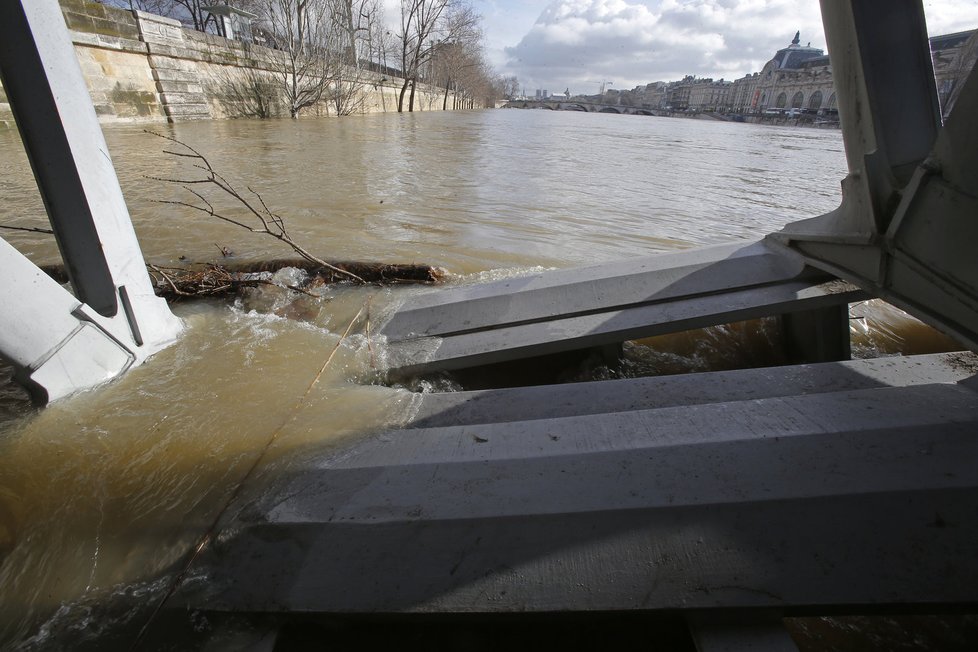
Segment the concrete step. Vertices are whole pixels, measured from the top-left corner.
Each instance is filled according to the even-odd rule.
[[[769,249],[762,241],[719,246],[579,269],[565,270],[487,284],[437,290],[412,299],[411,304],[400,307],[381,331],[391,342],[389,365],[395,373],[407,375],[466,368],[614,344],[622,341],[772,315],[832,307],[867,298],[858,288],[806,267],[798,256]]]
[[[162,100],[166,106],[186,105],[199,106],[207,106],[209,111],[209,106],[207,103],[207,96],[202,92],[183,92],[175,87],[172,90],[164,86],[160,95]]]
[[[831,605],[921,608],[978,601],[978,556],[973,555],[978,529],[978,395],[966,384],[925,384],[689,405],[614,413],[384,432],[308,460],[214,545],[197,564],[209,579],[196,595],[188,585],[174,604],[225,611],[351,613],[745,609],[811,610]]]
[[[960,352],[791,366],[702,373],[479,391],[424,394],[419,408],[408,428],[419,428],[481,424],[497,422],[519,421],[735,401],[745,401],[769,398],[887,387],[958,382],[978,373],[978,356],[970,352]]]
[[[721,278],[725,287],[745,287],[795,279],[804,269],[802,259],[773,252],[760,242],[742,242],[615,262],[595,266],[546,272],[530,276],[477,285],[440,289],[413,298],[410,305],[403,306],[383,328],[384,334],[394,341],[427,336],[445,336],[496,327],[501,324],[513,325],[561,317],[567,317],[654,303],[716,289],[712,286],[706,289],[702,275],[707,274],[712,283]]]
[[[198,73],[199,70],[195,61],[180,58],[165,48],[158,46],[148,46],[150,54],[149,59],[150,65],[154,71],[177,71],[194,73]],[[158,52],[162,49],[167,51]]]
[[[182,119],[209,118],[211,114],[209,105],[205,104],[167,104],[163,107],[167,116],[174,119]]]
[[[199,94],[204,101],[207,99],[203,96],[203,87],[200,83],[176,81],[158,81],[156,85],[158,91],[162,93],[192,93]]]
[[[389,367],[398,374],[409,375],[467,368],[519,359],[590,348],[642,338],[797,311],[811,310],[864,300],[867,295],[855,286],[838,281],[823,283],[797,281],[683,297],[659,304],[643,304],[591,314],[537,321],[526,321],[510,325],[502,323],[493,328],[452,334],[426,340],[418,338],[391,341],[389,353]],[[444,312],[453,312],[455,307],[444,307]]]

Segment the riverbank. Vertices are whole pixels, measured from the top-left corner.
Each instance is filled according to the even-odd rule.
[[[698,113],[691,116],[699,118],[712,119],[728,122],[738,122],[754,124],[776,126],[839,129],[840,123],[837,116],[832,119],[826,117],[809,114],[800,114],[793,116],[786,114],[756,114],[752,115],[732,114]]]
[[[153,123],[249,117],[289,117],[281,72],[287,68],[284,52],[183,28],[178,21],[144,12],[118,9],[87,0],[60,0],[62,11],[100,123]],[[346,89],[341,109],[327,99],[303,111],[301,115],[334,115],[338,113],[374,113],[395,112],[403,78],[351,67],[340,82]],[[415,97],[415,111],[439,110],[456,105],[453,95],[441,89],[420,84]],[[13,116],[6,94],[0,85],[0,128],[14,128]],[[468,101],[463,108],[472,108]]]
[[[662,117],[670,117],[724,122],[745,123],[772,126],[830,129],[840,129],[840,123],[837,116],[833,119],[811,114],[798,114],[793,116],[786,113],[782,114],[729,114],[713,112],[694,112],[672,111],[656,113]]]
[[[607,104],[570,99],[565,101],[559,100],[516,100],[502,104],[500,108],[531,109],[595,113],[603,113],[691,119],[722,122],[732,122],[791,127],[807,127],[839,129],[840,125],[837,115],[825,116],[801,113],[795,114],[731,114],[708,111],[678,111],[648,108],[617,104]]]

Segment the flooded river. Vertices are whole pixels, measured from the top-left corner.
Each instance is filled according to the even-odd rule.
[[[422,289],[336,287],[319,299],[265,289],[239,299],[181,302],[172,307],[188,328],[179,342],[120,380],[36,411],[0,367],[0,647],[25,649],[126,648],[174,578],[171,573],[247,479],[225,520],[289,466],[296,457],[409,418],[428,382],[393,388],[384,384],[384,343],[367,329]],[[293,236],[323,258],[425,263],[445,267],[458,284],[760,236],[794,220],[823,213],[838,205],[845,162],[840,132],[635,116],[500,110],[483,112],[369,116],[319,120],[207,122],[155,127],[199,149],[221,173],[243,190],[249,186],[286,219]],[[283,245],[160,200],[190,201],[180,186],[148,178],[187,176],[186,162],[162,153],[167,143],[137,127],[106,127],[106,136],[147,261],[168,265],[219,260],[224,246],[239,260],[289,256]],[[714,329],[628,347],[633,373],[658,373],[749,364],[768,343],[759,326]],[[866,303],[852,307],[856,351],[864,355],[933,350],[949,343],[881,303]],[[0,225],[45,226],[44,212],[16,133],[0,131]],[[52,237],[33,233],[3,232],[6,239],[40,264],[59,260]],[[222,649],[206,621],[191,613],[188,627],[197,633],[183,649]],[[317,381],[317,375],[334,349],[337,353]]]

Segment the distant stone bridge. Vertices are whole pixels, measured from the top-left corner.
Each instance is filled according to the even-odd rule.
[[[638,107],[574,100],[562,100],[551,99],[547,100],[512,100],[505,104],[504,108],[541,109],[568,111],[592,112],[660,116],[670,115],[668,112]]]

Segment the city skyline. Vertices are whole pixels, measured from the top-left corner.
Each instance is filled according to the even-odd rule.
[[[483,14],[487,55],[499,74],[516,76],[529,95],[539,88],[561,93],[567,87],[573,94],[596,94],[601,86],[625,90],[657,81],[674,81],[690,75],[731,81],[761,68],[777,50],[786,46],[798,30],[803,43],[826,49],[817,0],[479,0],[475,6]],[[978,3],[973,0],[924,0],[930,36],[978,28]]]

